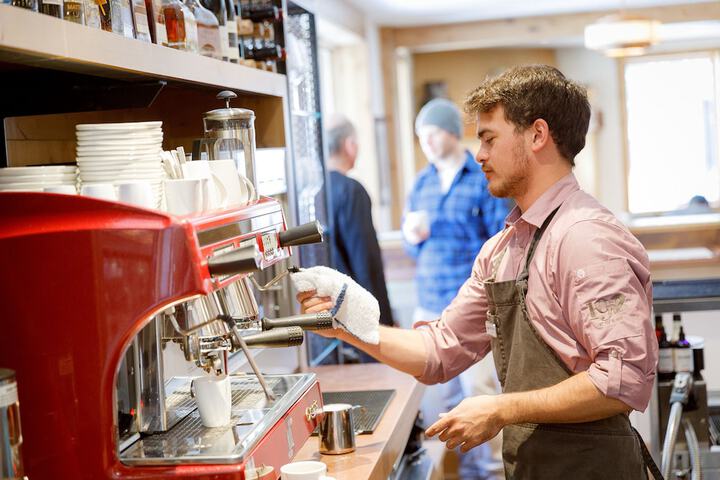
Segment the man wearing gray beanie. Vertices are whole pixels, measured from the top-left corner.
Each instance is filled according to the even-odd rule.
[[[492,197],[489,193],[485,176],[471,153],[461,146],[462,124],[460,111],[451,101],[439,98],[430,101],[420,110],[415,122],[415,129],[423,152],[430,163],[418,175],[406,204],[402,227],[406,252],[416,260],[416,287],[420,293],[414,315],[414,322],[436,320],[450,303],[471,273],[474,260],[486,240],[502,229],[509,209],[505,200]],[[463,398],[489,392],[478,392],[478,388],[491,388],[497,381],[492,364],[483,362],[446,383],[428,387],[421,407],[425,422],[429,425],[436,421],[440,412],[449,411],[460,403]],[[502,463],[497,440],[497,448],[490,444],[460,455],[460,473],[462,478],[502,478]]]

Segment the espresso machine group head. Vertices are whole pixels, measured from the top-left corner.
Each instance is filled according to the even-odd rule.
[[[287,269],[265,286],[257,284],[251,273],[289,260],[292,246],[321,240],[322,232],[316,223],[287,229],[280,203],[264,197],[252,205],[184,218],[86,197],[32,193],[0,193],[0,272],[4,285],[0,313],[3,319],[3,334],[0,338],[0,366],[16,370],[23,422],[23,452],[26,473],[31,479],[178,478],[278,479],[279,466],[289,461],[314,428],[304,412],[322,399],[314,374],[261,375],[252,359],[249,348],[287,347],[302,343],[304,329],[330,328],[333,320],[326,315],[298,315],[282,318],[262,318],[255,297],[287,274]],[[233,404],[231,426],[211,429],[203,427],[189,393],[190,379],[197,374],[230,374]],[[242,350],[256,374],[231,374],[228,358]]]

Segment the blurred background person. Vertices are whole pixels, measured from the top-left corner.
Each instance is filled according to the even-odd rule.
[[[386,285],[382,258],[376,232],[373,224],[371,200],[365,188],[356,180],[346,175],[355,165],[359,147],[355,128],[347,118],[337,113],[327,118],[325,135],[328,151],[329,188],[332,208],[332,220],[333,230],[330,243],[332,259],[337,270],[348,275],[370,292],[379,302],[381,324],[388,325],[394,324]],[[346,361],[352,361],[356,356],[361,361],[375,361],[372,357],[346,344],[343,351],[348,357]]]
[[[504,228],[505,218],[509,211],[508,201],[494,197],[489,193],[485,176],[471,153],[461,145],[462,131],[461,112],[450,100],[438,98],[430,101],[422,108],[416,118],[415,129],[421,148],[429,163],[418,175],[407,201],[402,227],[406,252],[416,260],[416,286],[419,293],[417,306],[413,315],[413,322],[436,320],[450,303],[464,282],[471,274],[473,262],[486,240]],[[458,405],[463,398],[480,394],[497,393],[501,390],[491,361],[481,362],[447,383],[427,388],[421,409],[426,427],[437,421],[439,413],[448,411]],[[486,479],[503,477],[502,461],[499,449],[500,439],[460,456],[460,473],[462,479]]]

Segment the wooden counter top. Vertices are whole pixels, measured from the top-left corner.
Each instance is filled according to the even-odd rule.
[[[315,367],[308,370],[317,374],[322,391],[348,391],[386,389],[395,389],[396,392],[373,434],[356,436],[356,452],[340,455],[320,455],[318,437],[310,437],[295,456],[293,461],[310,460],[318,460],[328,464],[328,475],[340,480],[386,479],[403,452],[417,413],[425,387],[409,375],[402,373],[383,364],[374,363]]]

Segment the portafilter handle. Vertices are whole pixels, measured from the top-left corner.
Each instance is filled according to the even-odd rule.
[[[277,348],[297,346],[302,344],[304,339],[304,334],[302,328],[295,326],[289,327],[281,327],[266,331],[244,336],[241,337],[249,348]]]
[[[319,243],[323,242],[323,229],[319,221],[314,221],[308,223],[287,229],[278,234],[278,242],[281,247],[286,247],[310,244]]]
[[[210,274],[214,276],[223,275],[230,275],[254,272],[259,270],[259,264],[260,254],[254,241],[252,244],[216,256],[208,259],[208,269]]]
[[[332,315],[328,312],[320,312],[316,313],[300,314],[274,319],[262,318],[262,329],[266,331],[279,328],[290,327],[299,327],[303,330],[308,330],[313,331],[318,330],[329,329],[333,327],[333,320]]]

